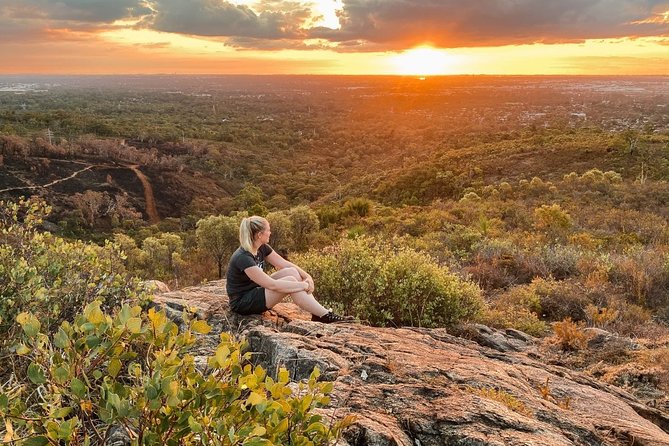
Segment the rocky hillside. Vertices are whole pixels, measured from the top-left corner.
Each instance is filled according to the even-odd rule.
[[[378,328],[357,324],[324,325],[312,322],[293,305],[284,304],[260,317],[240,317],[229,312],[224,282],[212,282],[202,286],[157,294],[155,300],[177,319],[185,306],[193,307],[216,328],[202,343],[202,354],[208,354],[217,341],[219,331],[232,331],[246,336],[257,361],[272,373],[281,365],[287,368],[296,380],[307,377],[314,366],[319,366],[325,378],[335,382],[332,407],[324,411],[335,418],[354,413],[358,420],[346,433],[343,444],[423,446],[436,445],[669,445],[669,416],[664,412],[646,405],[624,390],[563,367],[542,362],[537,340],[514,330],[502,332],[478,326],[472,328],[476,342],[453,336],[442,329],[403,328],[399,329]]]

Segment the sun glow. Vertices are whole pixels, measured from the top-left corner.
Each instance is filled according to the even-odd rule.
[[[451,74],[458,71],[459,62],[458,57],[448,53],[447,51],[425,46],[408,50],[396,56],[392,57],[391,61],[394,73],[405,75],[416,75],[420,76],[433,75]]]

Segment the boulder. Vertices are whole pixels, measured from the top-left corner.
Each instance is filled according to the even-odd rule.
[[[502,331],[476,325],[474,340],[453,336],[444,329],[404,328],[379,328],[353,323],[328,325],[311,322],[308,315],[288,303],[261,316],[243,317],[230,313],[223,280],[156,296],[156,304],[177,312],[189,307],[215,327],[201,354],[210,354],[221,330],[230,331],[246,336],[256,361],[272,374],[280,367],[286,367],[294,380],[306,379],[315,365],[319,367],[325,379],[334,381],[332,406],[323,410],[325,415],[337,417],[354,414],[358,420],[345,434],[342,444],[359,445],[462,445],[606,445],[669,446],[669,418],[665,412],[645,405],[624,390],[563,367],[541,363],[533,349],[534,339],[518,331]]]

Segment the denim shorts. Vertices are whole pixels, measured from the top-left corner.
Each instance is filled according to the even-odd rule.
[[[260,314],[268,310],[265,297],[265,289],[261,287],[256,287],[235,298],[230,298],[230,307],[232,311],[241,315]]]

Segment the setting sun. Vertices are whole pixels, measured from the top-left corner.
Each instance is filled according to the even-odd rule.
[[[457,57],[450,54],[446,51],[437,49],[430,47],[414,48],[392,57],[392,63],[395,74],[408,75],[434,75],[451,74],[457,71],[458,62]]]

